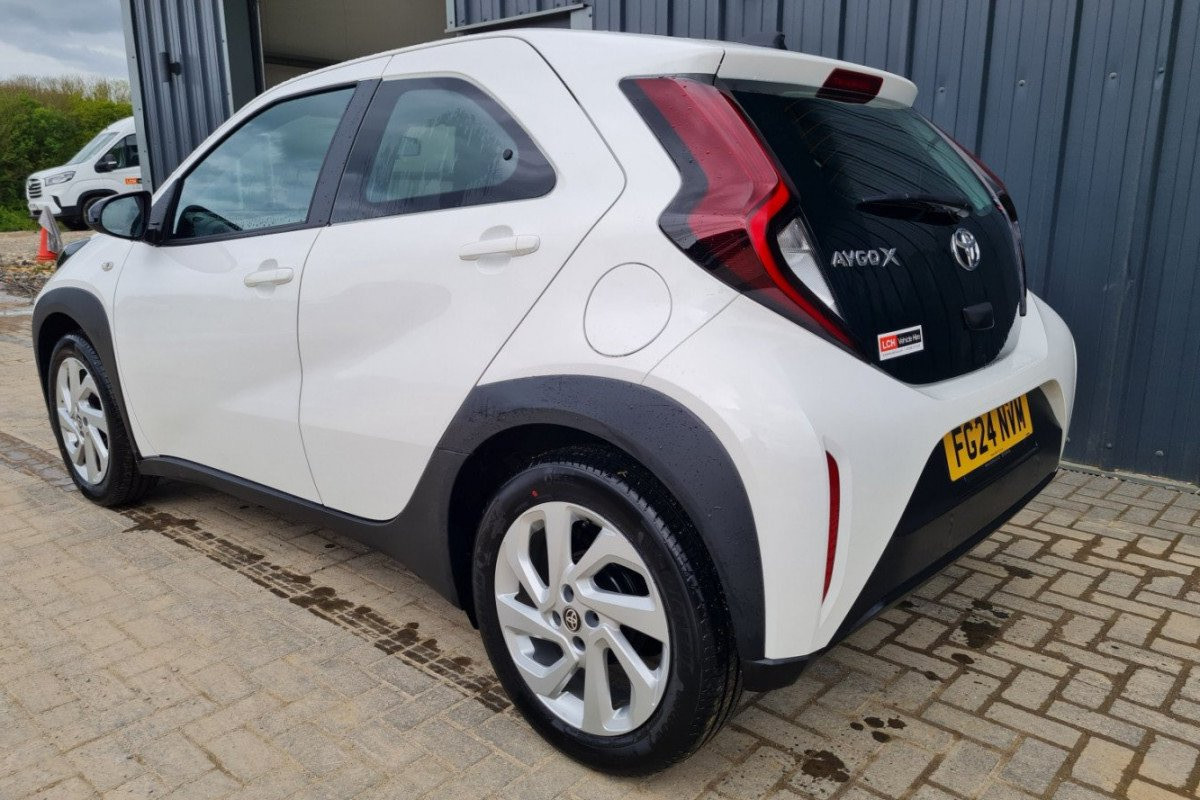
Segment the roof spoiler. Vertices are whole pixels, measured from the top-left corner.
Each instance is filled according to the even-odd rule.
[[[779,31],[761,31],[748,34],[739,40],[741,43],[751,45],[764,47],[781,50],[787,50],[783,32]]]

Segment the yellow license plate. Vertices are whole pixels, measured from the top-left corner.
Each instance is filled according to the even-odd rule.
[[[989,462],[1029,436],[1033,432],[1032,421],[1027,396],[1023,395],[962,424],[944,436],[943,443],[951,480],[956,480]]]

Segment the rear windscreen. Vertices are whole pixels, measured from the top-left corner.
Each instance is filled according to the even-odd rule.
[[[853,205],[865,200],[901,197],[928,197],[951,200],[964,204],[977,213],[991,210],[995,205],[990,193],[971,168],[935,128],[911,108],[882,105],[858,105],[815,97],[738,91],[734,94],[762,129],[793,179],[810,191],[823,190],[831,201]]]
[[[1001,350],[1016,313],[1021,289],[1014,231],[997,198],[962,154],[938,129],[911,108],[878,101],[859,103],[822,97],[810,89],[749,84],[733,87],[732,94],[761,134],[795,188],[801,215],[811,236],[814,251],[837,304],[837,310],[869,356],[886,371],[905,381],[924,383],[956,376],[989,363]],[[909,348],[886,350],[883,342],[894,342],[897,335],[913,343]]]

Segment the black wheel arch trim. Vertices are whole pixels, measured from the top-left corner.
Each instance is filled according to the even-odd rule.
[[[714,562],[724,592],[740,657],[759,658],[764,650],[764,601],[761,560],[750,504],[737,469],[716,436],[694,413],[660,392],[627,381],[579,375],[514,379],[474,387],[448,426],[405,508],[391,520],[375,521],[348,514],[171,456],[146,458],[139,465],[144,474],[199,483],[318,524],[367,544],[396,558],[457,607],[470,607],[470,587],[455,566],[457,539],[453,531],[452,506],[467,460],[497,435],[533,427],[554,426],[585,434],[623,451],[655,475],[687,513]]]
[[[623,451],[652,473],[671,493],[696,528],[718,571],[741,659],[755,659],[763,655],[765,608],[761,558],[752,510],[739,472],[717,437],[697,415],[661,392],[627,381],[583,375],[554,375],[510,380],[475,386],[452,419],[403,511],[391,520],[375,521],[348,514],[183,459],[161,456],[138,459],[143,474],[199,483],[289,514],[299,515],[357,539],[397,558],[450,601],[463,608],[471,598],[455,573],[451,531],[451,501],[462,466],[472,453],[498,434],[530,426],[556,426],[585,433]],[[77,287],[61,287],[48,292],[39,299],[33,316],[33,338],[43,393],[50,413],[48,364],[53,342],[41,342],[44,323],[58,313],[71,319],[95,347],[109,376],[125,429],[132,431],[119,377],[108,318],[100,299]],[[436,531],[434,541],[413,531]]]
[[[456,415],[438,447],[464,454],[475,452],[485,442],[506,431],[528,426],[551,425],[585,433],[625,452],[648,470],[672,495],[694,525],[716,567],[742,659],[763,655],[765,608],[762,565],[753,513],[739,472],[718,437],[697,415],[675,400],[656,390],[623,380],[585,375],[555,375],[514,379],[475,386]]]
[[[91,344],[99,356],[110,383],[120,416],[136,455],[138,451],[133,436],[118,370],[108,316],[101,301],[94,293],[81,288],[68,286],[51,289],[39,297],[34,308],[31,325],[34,351],[43,397],[46,402],[48,414],[54,414],[49,389],[49,370],[51,354],[59,336],[44,340],[43,331],[47,322],[60,315],[71,321],[73,325]]]

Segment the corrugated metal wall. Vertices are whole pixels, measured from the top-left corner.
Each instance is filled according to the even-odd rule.
[[[131,75],[134,79],[135,105],[141,139],[148,156],[149,175],[144,176],[155,186],[213,130],[231,114],[229,79],[222,0],[123,0],[127,26],[132,24],[135,45],[131,65]]]
[[[981,155],[1004,177],[1022,213],[1032,287],[1058,309],[1075,333],[1080,355],[1080,381],[1067,458],[1086,464],[1200,482],[1200,77],[1200,4],[1192,0],[644,0],[596,0],[590,4],[595,28],[738,40],[756,32],[782,30],[791,48],[883,67],[909,76],[921,87],[917,107]],[[159,180],[239,104],[230,99],[223,8],[253,9],[253,0],[123,0],[136,58],[133,70],[153,180]],[[461,26],[578,5],[570,0],[449,0],[453,25]],[[178,75],[162,68],[160,52],[179,65]]]
[[[1191,0],[631,0],[595,0],[593,8],[595,28],[735,40],[760,31],[784,31],[789,48],[877,66],[909,76],[921,87],[917,107],[980,155],[1004,177],[1021,211],[1033,289],[1052,303],[1072,328],[1078,344],[1080,383],[1067,457],[1082,463],[1200,482],[1200,71],[1200,4]],[[458,0],[459,25],[553,4],[497,0]]]

